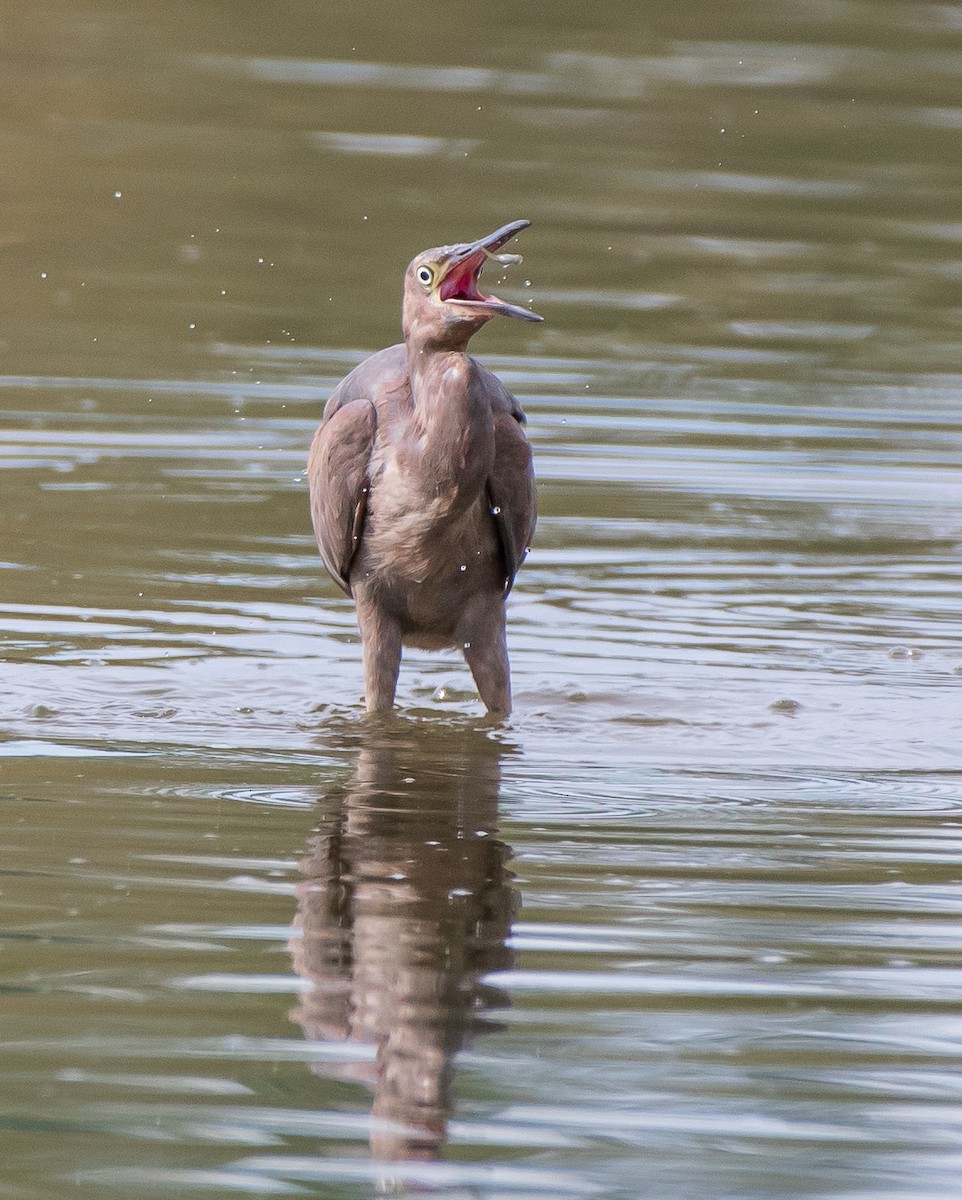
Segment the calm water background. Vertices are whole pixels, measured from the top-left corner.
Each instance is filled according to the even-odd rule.
[[[913,1199],[962,1196],[962,404],[962,5],[916,3],[490,3],[320,5],[303,0],[32,0],[0,12],[0,621],[0,1196],[14,1198],[219,1195],[515,1197]],[[301,467],[329,388],[363,354],[396,340],[400,272],[417,249],[478,235],[516,216],[533,219],[501,291],[545,314],[544,327],[495,321],[473,345],[525,402],[540,480],[541,525],[510,610],[517,715],[501,730],[484,726],[464,667],[451,656],[408,654],[394,726],[373,729],[360,717],[360,658],[350,606],[323,577],[310,533]]]

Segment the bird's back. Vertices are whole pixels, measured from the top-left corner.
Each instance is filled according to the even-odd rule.
[[[402,342],[372,354],[355,367],[337,386],[325,405],[322,426],[346,405],[357,400],[369,400],[378,410],[379,424],[393,420],[404,419],[413,409],[413,399],[411,394],[406,347]],[[477,373],[491,405],[493,415],[504,413],[510,415],[520,424],[525,424],[524,412],[518,400],[506,389],[497,376],[476,359],[468,356],[472,367]]]
[[[383,419],[391,419],[389,409],[396,408],[398,417],[411,410],[413,405],[410,391],[406,347],[401,343],[374,353],[360,363],[339,383],[325,405],[321,428],[340,410],[354,401],[367,400],[374,404]]]

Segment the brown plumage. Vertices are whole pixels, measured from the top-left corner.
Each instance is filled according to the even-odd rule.
[[[497,314],[540,322],[540,316],[478,291],[477,280],[485,261],[530,222],[517,220],[475,242],[433,249],[417,255],[405,273],[402,312],[404,342],[372,355],[352,371],[331,395],[311,448],[308,465],[312,518],[322,560],[338,586],[354,598],[363,651],[367,711],[375,712],[393,708],[402,644],[432,649],[456,647],[462,650],[487,710],[502,714],[510,712],[510,679],[505,637],[505,600],[530,543],[536,518],[534,479],[522,408],[494,375],[465,352],[470,336]]]

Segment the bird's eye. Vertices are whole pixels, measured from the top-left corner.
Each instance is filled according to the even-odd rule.
[[[433,273],[430,268],[426,266],[422,266],[417,271],[417,278],[423,285],[428,286],[433,282]]]

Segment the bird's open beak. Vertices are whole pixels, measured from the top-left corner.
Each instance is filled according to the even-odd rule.
[[[488,258],[493,255],[513,237],[531,223],[526,220],[517,220],[503,226],[492,233],[471,243],[462,244],[453,248],[446,264],[444,274],[437,288],[438,296],[441,301],[480,311],[492,316],[501,315],[539,323],[543,318],[530,310],[505,302],[494,296],[481,293],[477,285],[478,277]]]

